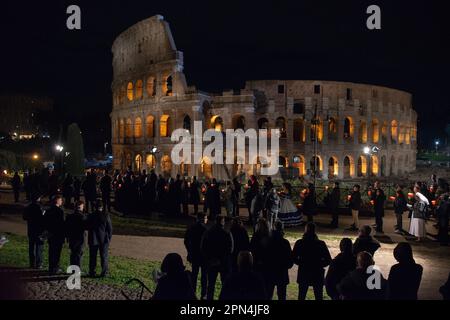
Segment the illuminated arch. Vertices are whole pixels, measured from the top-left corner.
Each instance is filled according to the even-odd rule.
[[[313,156],[310,160],[310,169],[313,174],[315,169],[316,173],[320,173],[323,169],[323,164],[322,160],[320,156]]]
[[[332,179],[338,176],[339,169],[338,158],[334,156],[333,156],[329,158],[328,163],[328,175],[329,179]]]
[[[383,124],[381,130],[382,143],[385,144],[387,143],[388,129],[388,127],[387,122],[383,122]]]
[[[172,129],[170,125],[170,116],[166,114],[163,114],[160,119],[160,136],[163,137],[168,137],[171,135],[171,131]]]
[[[189,115],[185,115],[185,117],[183,119],[183,129],[188,130],[190,133],[191,129],[191,119]]]
[[[129,101],[132,101],[134,98],[133,83],[131,82],[130,81],[127,85],[127,97]]]
[[[287,138],[287,134],[286,121],[284,117],[278,117],[276,120],[276,122],[275,127],[280,130],[280,137],[283,138]]]
[[[398,122],[395,120],[394,119],[391,123],[391,139],[392,143],[397,143],[398,141]]]
[[[354,132],[354,126],[353,119],[350,117],[346,117],[344,120],[344,139],[349,140],[350,140],[353,138]]]
[[[161,159],[161,169],[162,173],[166,176],[170,176],[171,175],[172,167],[172,162],[170,156],[166,155],[164,155]]]
[[[379,172],[379,161],[377,156],[376,155],[372,155],[371,158],[371,174],[375,176],[377,176]]]
[[[293,157],[292,166],[293,167],[298,169],[299,176],[304,176],[306,173],[305,160],[304,156],[300,155],[296,155]]]
[[[138,153],[135,157],[135,171],[136,171],[140,172],[142,168],[142,156],[139,154]]]
[[[147,78],[147,82],[146,87],[148,97],[149,96],[155,96],[156,94],[156,78],[153,76],[151,76]]]
[[[233,116],[232,121],[233,128],[234,130],[239,129],[245,130],[246,123],[245,118],[244,116],[238,114]]]
[[[386,157],[384,154],[381,158],[380,173],[382,177],[385,177],[386,175],[386,165],[387,167],[386,161]]]
[[[137,79],[136,86],[136,99],[142,99],[143,95],[143,81],[139,79],[138,81]]]
[[[134,132],[134,137],[137,138],[141,138],[142,136],[142,121],[140,117],[138,117],[135,119]]]
[[[352,157],[348,155],[346,157],[345,155],[343,166],[344,164],[343,173],[343,177],[346,179],[350,178],[354,176],[354,162],[353,157]]]
[[[126,119],[126,121],[125,134],[126,138],[132,138],[133,136],[133,129],[132,120],[130,118]]]
[[[212,117],[211,116],[210,127],[211,128],[215,130],[220,132],[223,131],[223,121],[221,117],[217,115],[216,115]]]
[[[119,124],[119,138],[122,139],[125,137],[125,124],[124,119],[120,119]]]
[[[358,136],[359,143],[367,143],[367,126],[365,121],[361,121],[360,123],[359,130],[359,138]]]
[[[380,134],[379,129],[379,123],[377,119],[373,119],[372,122],[372,139],[373,143],[379,143],[379,138]]]
[[[125,156],[125,164],[127,168],[132,166],[132,156],[130,152],[127,152]]]
[[[152,154],[147,154],[146,159],[146,163],[147,169],[155,169],[156,167],[156,159],[154,155]]]
[[[173,79],[171,75],[167,76],[163,84],[163,91],[164,95],[168,96],[172,96],[173,94]]]
[[[330,117],[328,121],[328,139],[331,140],[337,140],[338,131],[337,124],[338,123],[336,119],[334,117]]]
[[[146,118],[146,136],[149,138],[153,138],[154,136],[154,117],[152,115],[148,115]]]
[[[367,175],[367,159],[365,156],[361,156],[358,158],[357,171],[357,176],[359,177],[363,177]]]
[[[200,166],[201,172],[203,176],[209,179],[213,178],[213,170],[211,160],[207,157],[203,157]]]
[[[323,136],[323,123],[319,116],[315,118],[311,120],[311,126],[310,131],[311,141],[314,141],[316,137],[316,132],[317,134],[317,140],[320,144],[322,142]]]

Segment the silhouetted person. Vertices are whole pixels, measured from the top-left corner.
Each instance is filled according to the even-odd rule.
[[[370,273],[368,268],[375,264],[373,259],[370,253],[364,251],[357,254],[357,268],[346,276],[337,286],[341,299],[346,300],[384,300],[386,297],[386,281],[380,272],[373,270]],[[374,277],[374,272],[378,272],[379,282],[379,287],[377,288],[375,284],[368,280],[369,277]],[[369,288],[368,282],[374,286]]]
[[[249,218],[249,224],[253,226],[256,222],[256,218],[254,216],[253,218],[252,203],[253,199],[258,195],[259,191],[259,184],[255,176],[253,174],[248,181],[247,188],[244,195],[246,205],[248,210]]]
[[[353,245],[351,239],[347,238],[343,238],[340,242],[340,253],[331,261],[325,280],[325,285],[327,293],[333,300],[339,300],[339,293],[337,289],[337,285],[342,281],[347,274],[356,269],[356,258],[353,254]]]
[[[189,194],[190,192],[188,182],[187,180],[183,180],[182,182],[181,191],[181,198],[182,208],[183,208],[182,212],[184,216],[188,216],[189,214]]]
[[[31,173],[29,172],[25,172],[24,174],[23,181],[24,189],[26,197],[27,202],[28,201],[32,200],[32,180]]]
[[[224,230],[224,217],[220,216],[216,216],[216,223],[208,230],[204,233],[201,244],[201,249],[207,265],[208,275],[207,300],[213,300],[216,280],[219,273],[221,278],[222,284],[230,271],[231,258],[231,254],[233,250],[233,239],[230,233]]]
[[[221,201],[219,187],[217,183],[216,179],[213,179],[211,185],[207,188],[205,198],[206,205],[209,210],[209,218],[211,219],[215,219],[215,217],[221,214]]]
[[[66,218],[66,236],[69,244],[70,254],[70,265],[76,265],[81,267],[81,261],[83,253],[83,249],[85,241],[86,220],[83,212],[84,208],[84,202],[78,201],[75,205],[75,209],[73,213],[68,215]]]
[[[185,269],[181,256],[176,253],[169,253],[164,259],[161,265],[161,269],[163,276],[157,281],[157,285],[153,296],[153,300],[196,300],[195,293],[191,281],[191,276]]]
[[[282,221],[276,221],[273,229],[268,247],[268,254],[269,260],[268,260],[266,284],[268,298],[272,299],[275,287],[277,288],[277,294],[278,300],[286,300],[287,290],[287,286],[289,283],[289,276],[288,272],[291,267],[292,269],[293,263],[292,252],[290,244],[288,240],[284,238],[284,233]]]
[[[65,178],[63,182],[62,191],[64,199],[64,207],[66,208],[70,208],[72,204],[73,190],[73,179],[71,174],[69,173],[68,173]]]
[[[95,212],[89,214],[87,218],[88,232],[89,258],[89,274],[92,278],[96,275],[97,255],[98,251],[100,255],[101,266],[102,270],[100,276],[103,277],[107,275],[108,271],[108,254],[109,246],[112,236],[112,225],[110,217],[108,213],[104,212],[101,202],[97,200]]]
[[[388,279],[388,300],[418,300],[418,294],[423,272],[423,267],[414,261],[412,249],[409,243],[404,242],[397,245],[394,250],[394,257],[399,263],[391,267]]]
[[[93,174],[95,173],[87,172],[86,177],[82,184],[82,189],[84,194],[85,202],[86,212],[90,212],[90,210],[94,211],[95,209],[96,195],[96,176]]]
[[[190,203],[193,205],[194,209],[194,214],[197,215],[198,211],[198,206],[200,202],[200,196],[199,189],[200,187],[198,182],[196,176],[194,176],[189,188],[190,194],[189,193]]]
[[[49,173],[47,182],[48,184],[48,194],[50,201],[58,194],[58,177],[54,170],[53,171]]]
[[[444,194],[440,196],[440,200],[439,205],[436,211],[438,223],[438,233],[437,238],[441,245],[446,246],[448,245],[449,236],[448,235],[449,228],[448,227],[449,223],[450,209],[450,200],[448,194]]]
[[[236,177],[234,177],[232,182],[233,184],[233,190],[234,194],[233,201],[233,217],[238,217],[239,215],[239,204],[241,189],[241,184]]]
[[[403,213],[408,210],[407,209],[407,201],[405,196],[401,187],[397,186],[396,194],[394,202],[394,210],[396,217],[396,221],[395,232],[398,233],[402,234],[404,233],[403,224]]]
[[[252,254],[253,258],[253,266],[254,270],[260,274],[263,278],[266,284],[268,277],[269,270],[268,268],[269,264],[269,260],[271,259],[269,250],[270,238],[270,231],[269,226],[267,222],[264,218],[260,218],[256,224],[255,231],[251,239],[250,244],[250,250]]]
[[[59,269],[60,258],[62,247],[64,243],[65,237],[65,229],[64,212],[62,209],[63,200],[61,196],[55,196],[53,200],[52,206],[45,213],[44,218],[46,229],[48,233],[49,266],[49,274],[55,274],[61,271]]]
[[[43,258],[42,256],[44,245],[44,236],[43,236],[45,228],[43,211],[40,204],[40,198],[38,195],[34,195],[31,200],[32,200],[31,204],[26,207],[24,211],[23,218],[27,223],[27,231],[29,246],[29,262],[30,268],[34,268],[41,269],[42,267]]]
[[[366,225],[359,230],[359,235],[357,239],[355,241],[353,248],[353,254],[356,256],[361,252],[365,251],[371,254],[372,258],[373,257],[375,253],[380,247],[380,243],[371,236],[372,229],[370,226]]]
[[[309,183],[307,188],[306,191],[302,207],[303,213],[307,218],[308,223],[313,221],[313,216],[316,214],[317,210],[317,205],[315,191],[315,186],[311,183]]]
[[[324,271],[325,272],[324,268],[330,264],[331,258],[329,251],[324,241],[319,240],[315,231],[315,224],[310,222],[306,225],[305,232],[302,239],[298,240],[295,244],[293,251],[293,257],[294,263],[298,265],[298,269],[297,282],[299,286],[299,291],[298,300],[305,300],[309,286],[313,286],[314,294],[316,300],[323,300]]]
[[[78,177],[74,177],[73,187],[74,191],[74,201],[76,202],[80,200],[81,190],[81,181]]]
[[[260,275],[252,270],[253,264],[253,258],[251,252],[247,251],[241,251],[238,256],[238,272],[234,273],[227,277],[222,287],[220,295],[220,300],[232,300],[236,301],[257,300],[267,300],[267,294],[265,290],[264,282]]]
[[[201,244],[202,238],[207,229],[206,226],[207,221],[207,217],[202,213],[198,213],[196,223],[189,227],[185,233],[184,242],[187,252],[187,260],[191,263],[192,277],[192,284],[195,291],[197,285],[197,281],[199,272],[201,272],[201,299],[206,298],[207,286],[207,270],[204,258],[201,251]]]
[[[20,191],[21,185],[21,179],[17,171],[16,171],[11,181],[11,183],[13,190],[14,195],[14,199],[16,203],[19,202]]]
[[[232,272],[237,272],[237,259],[239,252],[244,251],[248,251],[250,246],[250,242],[248,233],[246,229],[243,225],[242,220],[238,217],[233,218],[230,230],[233,240],[233,244],[232,261],[231,266]]]
[[[100,188],[102,200],[103,207],[106,211],[106,208],[111,214],[111,201],[112,181],[112,177],[109,175],[107,170],[105,170],[103,176],[100,180]]]
[[[378,181],[376,181],[374,187],[374,196],[372,199],[374,202],[374,210],[376,227],[376,231],[380,233],[383,233],[383,225],[384,209],[384,205],[386,198],[384,192],[381,188]]]
[[[440,287],[439,291],[443,297],[443,300],[450,300],[450,272],[448,278],[444,285]]]
[[[330,224],[331,229],[332,228],[338,228],[339,217],[338,212],[340,201],[340,191],[339,182],[334,182],[334,187],[330,195],[328,207],[332,215],[332,220]]]
[[[353,222],[349,229],[347,230],[354,231],[355,231],[359,229],[359,211],[361,207],[362,203],[362,201],[360,191],[360,185],[356,184],[353,186],[353,190],[349,196],[349,206],[351,210]]]

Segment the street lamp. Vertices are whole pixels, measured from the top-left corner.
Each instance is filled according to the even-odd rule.
[[[61,152],[63,151],[64,147],[63,146],[58,144],[58,145],[55,146],[56,151]]]
[[[437,140],[435,142],[435,147],[436,153],[438,153],[438,149],[440,142],[441,141]]]
[[[38,160],[39,159],[39,155],[35,153],[35,155],[34,153],[32,157],[33,159],[34,160]]]

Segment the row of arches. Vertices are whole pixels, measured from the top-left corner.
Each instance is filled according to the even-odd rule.
[[[144,93],[148,97],[156,96],[158,87],[157,82],[156,76],[151,75],[145,80],[139,79],[135,81],[130,81],[125,84],[121,85],[118,90],[114,95],[114,101],[115,105],[124,103],[128,101],[140,100],[144,98]],[[171,96],[173,93],[173,79],[171,75],[169,75],[164,77],[161,87],[161,94],[165,96]]]

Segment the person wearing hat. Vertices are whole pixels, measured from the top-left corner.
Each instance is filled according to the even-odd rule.
[[[84,208],[84,201],[77,201],[75,205],[75,209],[73,213],[68,215],[66,219],[66,236],[69,244],[70,252],[70,265],[74,265],[81,266],[81,261],[83,253],[83,249],[85,241],[85,225],[86,221],[85,216],[83,212]]]
[[[97,200],[95,206],[95,211],[89,214],[87,219],[88,233],[89,257],[89,274],[92,278],[96,276],[97,257],[98,251],[100,254],[100,261],[102,270],[100,276],[103,277],[108,274],[108,254],[109,246],[112,236],[112,225],[110,215],[104,211],[101,200]]]

